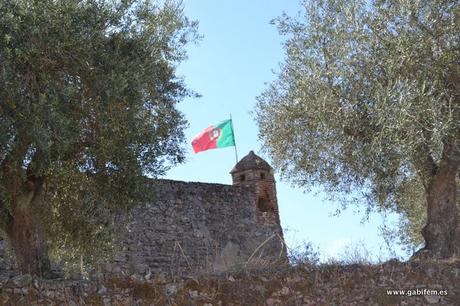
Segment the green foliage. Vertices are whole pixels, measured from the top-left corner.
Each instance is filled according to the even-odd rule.
[[[398,206],[397,210],[400,215],[399,233],[398,233],[401,241],[404,245],[409,246],[420,247],[423,243],[423,238],[421,234],[421,230],[426,223],[427,204],[426,203],[425,192],[422,184],[416,176],[412,178],[408,178],[405,182],[401,183],[397,192],[397,197],[396,199]]]
[[[121,1],[93,0],[37,1],[15,0],[0,2],[0,198],[2,216],[12,212],[16,194],[15,183],[31,177],[42,177],[48,195],[42,211],[56,255],[66,249],[76,257],[81,254],[91,258],[91,252],[103,249],[101,241],[111,241],[104,229],[109,222],[106,212],[132,207],[135,203],[152,199],[152,195],[147,188],[145,175],[155,177],[164,173],[170,166],[183,161],[183,129],[187,126],[184,118],[175,105],[186,96],[193,95],[176,75],[175,68],[186,57],[184,47],[189,42],[197,39],[195,22],[190,22],[183,14],[180,5],[171,1],[152,2],[125,0]]]
[[[460,8],[457,1],[383,0],[367,1],[324,0],[320,1],[303,1],[305,11],[296,18],[282,16],[274,21],[281,33],[288,38],[285,44],[286,58],[276,81],[259,97],[255,115],[260,129],[260,137],[275,165],[281,170],[284,177],[301,186],[323,185],[332,194],[357,194],[356,190],[363,191],[358,200],[367,199],[369,209],[397,209],[402,205],[409,210],[419,208],[424,192],[437,168],[443,163],[457,170],[460,156],[460,47]],[[414,244],[420,240],[414,237]]]

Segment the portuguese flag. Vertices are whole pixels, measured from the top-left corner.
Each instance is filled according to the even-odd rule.
[[[213,149],[231,146],[235,145],[232,121],[231,119],[220,122],[220,123],[216,125],[212,125],[208,127],[192,139],[192,143],[193,149],[195,153],[208,150]]]

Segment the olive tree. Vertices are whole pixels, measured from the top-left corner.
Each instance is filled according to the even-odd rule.
[[[170,166],[183,160],[183,132],[186,122],[183,116],[176,108],[176,104],[191,93],[176,74],[177,64],[185,58],[184,46],[188,41],[196,39],[196,25],[184,16],[180,5],[171,1],[166,1],[52,0],[35,1],[13,0],[0,2],[0,228],[6,235],[14,251],[19,269],[23,272],[46,275],[50,268],[48,252],[52,246],[59,248],[53,254],[63,253],[63,248],[74,247],[83,255],[91,247],[98,248],[107,226],[106,213],[128,208],[151,197],[146,180],[146,175],[154,177],[163,173]]]
[[[426,223],[427,213],[427,203],[423,185],[416,175],[412,178],[407,178],[407,180],[398,187],[396,201],[394,211],[398,213],[399,217],[397,223],[391,228],[387,225],[382,228],[382,232],[385,239],[389,242],[389,239],[398,241],[405,251],[409,254],[414,251],[423,247],[424,241],[422,234],[422,229]],[[460,209],[460,180],[457,175],[457,209]]]
[[[422,232],[425,242],[424,254],[444,259],[460,252],[460,230],[456,179],[459,175],[460,152],[460,7],[457,1],[385,0],[365,1],[321,0],[303,2],[304,10],[296,17],[283,16],[275,20],[281,34],[287,37],[285,44],[286,56],[277,79],[258,98],[255,114],[264,147],[284,176],[299,185],[308,187],[318,183],[334,194],[354,193],[361,192],[361,199],[369,208],[396,209],[410,199],[426,205],[426,223]],[[409,192],[416,192],[411,199]]]

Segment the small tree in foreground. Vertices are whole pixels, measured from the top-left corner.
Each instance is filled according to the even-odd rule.
[[[70,252],[86,255],[101,247],[101,243],[106,238],[107,212],[130,207],[151,197],[144,178],[145,173],[155,176],[163,173],[168,166],[183,160],[182,145],[185,122],[182,114],[175,108],[176,104],[189,93],[175,73],[175,67],[185,56],[183,47],[189,39],[195,39],[195,26],[184,17],[180,8],[170,0],[157,5],[150,2],[90,0],[35,1],[15,0],[0,3],[0,227],[7,235],[16,257],[21,272],[46,275],[50,267],[47,250],[54,247],[54,254],[65,252],[65,248],[74,248]]]
[[[460,250],[460,229],[456,179],[459,175],[460,154],[460,7],[457,1],[387,0],[363,1],[325,0],[321,1],[304,1],[305,13],[297,18],[282,17],[275,20],[281,33],[289,37],[285,45],[287,57],[278,78],[259,98],[256,113],[261,138],[274,163],[287,178],[302,186],[321,184],[330,192],[347,193],[361,189],[371,208],[397,209],[414,190],[421,190],[427,209],[427,220],[422,232],[426,250],[435,257],[444,258],[458,254]]]

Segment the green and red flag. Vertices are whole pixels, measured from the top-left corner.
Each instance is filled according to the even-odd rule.
[[[192,139],[192,143],[193,149],[195,153],[208,150],[213,149],[231,146],[235,145],[234,135],[232,123],[231,119],[220,122],[220,123],[216,125],[212,125],[208,127]]]

